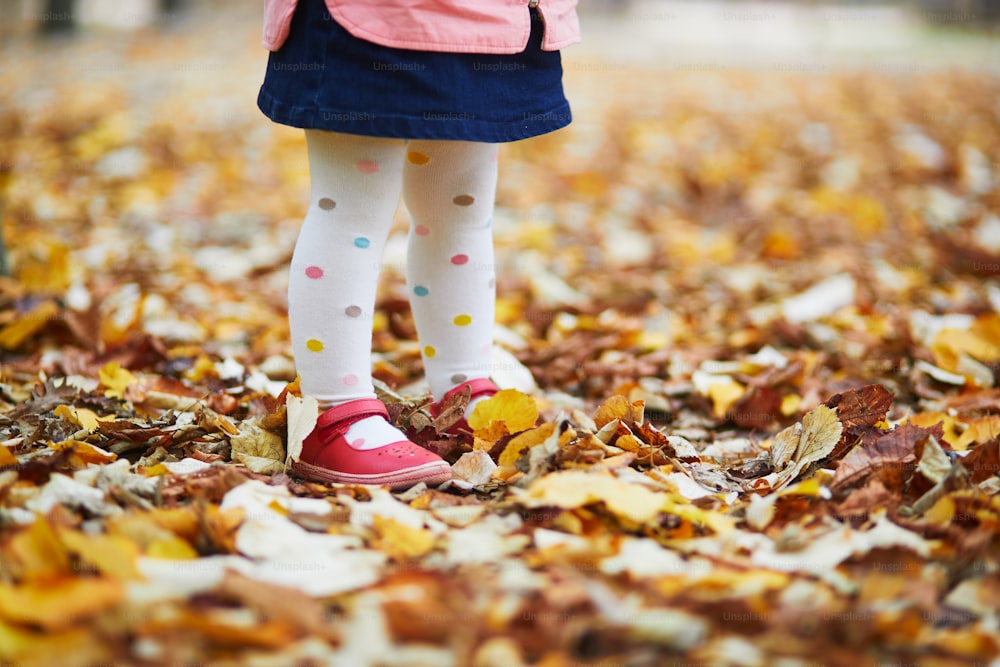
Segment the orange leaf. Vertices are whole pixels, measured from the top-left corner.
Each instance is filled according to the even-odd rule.
[[[105,578],[76,578],[66,577],[19,586],[0,584],[0,618],[16,623],[39,625],[47,629],[58,629],[67,627],[79,620],[96,614],[118,603],[125,591],[121,581]]]

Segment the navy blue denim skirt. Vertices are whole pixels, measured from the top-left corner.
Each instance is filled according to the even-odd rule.
[[[422,51],[385,47],[355,37],[331,18],[323,0],[299,0],[286,43],[269,57],[267,71],[258,98],[258,106],[271,121],[295,127],[381,137],[507,142],[547,133],[568,125],[572,116],[563,91],[560,53],[541,51],[543,23],[534,11],[529,44],[521,54],[489,55]]]

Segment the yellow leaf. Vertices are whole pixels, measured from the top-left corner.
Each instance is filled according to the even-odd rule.
[[[146,554],[152,556],[186,558],[197,557],[197,554],[186,540],[196,540],[206,526],[194,508],[185,507],[169,509],[157,508],[147,511],[135,511],[109,519],[106,523],[106,528],[109,534],[121,536],[133,542]],[[165,552],[178,555],[161,555]]]
[[[59,532],[59,538],[71,553],[75,553],[81,561],[92,566],[102,574],[119,579],[141,579],[142,577],[137,567],[136,560],[140,552],[138,546],[130,540],[119,535],[87,534],[73,530],[64,529]]]
[[[641,524],[654,519],[659,513],[672,504],[667,494],[650,490],[642,486],[620,480],[608,473],[587,472],[570,470],[551,473],[533,482],[526,492],[516,498],[517,502],[530,507],[552,506],[567,509],[573,509],[600,502],[604,502],[608,509],[618,516]]]
[[[9,661],[22,654],[31,648],[33,644],[42,642],[45,638],[12,625],[0,621],[0,660]]]
[[[961,373],[959,366],[959,360],[963,355],[967,355],[978,361],[985,363],[1000,361],[1000,346],[988,339],[982,337],[971,327],[969,330],[943,329],[935,336],[931,349],[936,364],[948,371]]]
[[[534,400],[529,396],[515,389],[503,389],[496,394],[477,403],[468,419],[469,425],[474,431],[477,438],[494,441],[506,433],[513,434],[524,431],[534,426],[538,418],[538,409]],[[496,437],[492,437],[497,433],[498,425],[506,432]]]
[[[784,429],[776,435],[770,443],[769,448],[769,452],[772,465],[777,469],[784,468],[792,459],[801,439],[802,427],[801,423],[796,423]]]
[[[774,230],[767,234],[764,240],[761,253],[765,257],[775,259],[796,259],[801,253],[800,243],[790,234],[786,231],[780,230]]]
[[[215,364],[207,355],[201,353],[198,357],[192,367],[184,372],[184,377],[193,382],[200,382],[206,379],[214,379],[218,378],[219,374]]]
[[[121,367],[119,363],[115,362],[109,362],[102,367],[99,372],[99,378],[100,382],[106,389],[104,396],[120,399],[124,397],[124,393],[128,386],[133,385],[136,381],[136,377],[126,369]]]
[[[146,467],[141,467],[141,472],[144,476],[149,477],[165,475],[171,474],[169,469],[162,463],[158,463],[154,465]]]
[[[498,458],[498,463],[500,467],[510,466],[514,466],[516,462],[524,451],[533,446],[540,444],[553,434],[556,424],[553,422],[548,422],[538,427],[524,432],[511,439],[507,444],[504,450]]]
[[[256,457],[261,457],[280,462],[284,462],[284,446],[280,437],[276,434],[266,430],[251,421],[242,421],[238,427],[238,433],[229,438],[234,458],[236,454],[243,454]]]
[[[31,525],[14,535],[2,550],[3,560],[9,562],[9,568],[18,580],[30,582],[48,580],[71,574],[72,569],[68,553],[47,519],[39,516]]]
[[[823,458],[831,452],[840,440],[843,428],[837,416],[836,410],[823,405],[819,405],[804,416],[802,422],[803,431],[795,455],[795,459],[798,464],[810,464]]]
[[[849,214],[852,225],[857,233],[864,238],[869,238],[883,230],[885,223],[886,213],[882,203],[877,199],[868,196],[858,195],[849,202],[850,206]]]
[[[1000,436],[1000,415],[990,415],[979,419],[972,420],[968,425],[965,431],[953,441],[951,443],[956,450],[967,450],[971,444],[983,444],[992,440]]]
[[[926,521],[934,524],[945,525],[950,524],[956,512],[955,502],[948,496],[941,496],[934,504],[931,508],[924,513],[923,518]]]
[[[942,426],[945,440],[957,450],[964,450],[968,445],[962,446],[958,444],[961,439],[959,432],[959,422],[957,418],[944,412],[925,412],[915,414],[908,417],[905,421],[919,427],[930,428],[938,424]]]
[[[113,579],[88,577],[66,578],[17,586],[0,583],[0,618],[16,623],[39,625],[47,629],[59,629],[68,627],[77,621],[96,614],[118,603],[125,591],[121,582]]]
[[[602,403],[597,409],[594,415],[594,422],[598,429],[602,428],[609,423],[615,420],[621,420],[626,422],[630,422],[632,413],[631,406],[626,397],[621,395],[613,395]]]
[[[93,411],[83,408],[75,408],[64,404],[56,407],[54,411],[55,415],[64,419],[91,432],[97,429],[99,423],[98,416]]]
[[[117,455],[80,440],[68,440],[57,443],[53,443],[49,446],[56,451],[71,449],[79,459],[85,463],[104,464],[112,462],[117,459]]]
[[[188,560],[197,559],[199,556],[198,552],[186,541],[179,537],[171,537],[157,539],[151,542],[146,548],[145,553],[146,557],[173,560]]]
[[[8,447],[0,445],[0,468],[6,469],[12,466],[16,466],[18,462],[18,459]]]
[[[789,417],[795,414],[800,410],[802,403],[802,397],[797,394],[787,394],[782,399],[780,409],[782,416]]]
[[[38,630],[29,631],[16,625],[7,624],[0,619],[0,664],[22,667],[49,667],[53,665],[86,665],[113,664],[115,660],[111,643],[90,628],[70,628],[62,631]]]
[[[45,327],[47,323],[58,316],[60,311],[59,306],[53,301],[49,300],[41,303],[31,311],[21,316],[0,329],[0,348],[11,350],[17,349],[26,340]]]
[[[274,511],[283,516],[289,516],[289,510],[283,505],[275,499],[268,504],[268,508]]]
[[[713,409],[715,417],[720,419],[724,418],[733,404],[743,396],[745,390],[744,386],[735,380],[728,378],[727,381],[714,382],[707,389],[708,397],[713,401]]]
[[[384,517],[376,514],[373,518],[373,527],[379,534],[379,538],[376,543],[377,548],[392,557],[398,559],[416,558],[424,555],[433,549],[437,539],[430,531],[411,527],[390,518]]]
[[[140,520],[147,517],[153,521],[155,525],[185,539],[190,542],[197,540],[201,530],[201,521],[197,511],[192,505],[182,507],[166,508],[156,508],[136,515]]]
[[[818,477],[811,477],[796,484],[781,490],[777,495],[782,496],[791,495],[795,495],[811,497],[818,497],[821,492],[822,485]]]

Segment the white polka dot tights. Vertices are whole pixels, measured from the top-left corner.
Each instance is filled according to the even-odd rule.
[[[293,350],[304,393],[314,397],[325,407],[375,395],[371,379],[371,330],[382,252],[401,194],[412,217],[407,264],[407,286],[432,396],[438,399],[449,389],[466,380],[488,376],[494,316],[495,280],[491,224],[497,173],[497,145],[472,142],[386,139],[306,130],[311,180],[311,202],[292,257],[289,285],[289,313]],[[361,450],[402,439],[402,435],[380,418],[369,418],[352,425],[347,440]]]

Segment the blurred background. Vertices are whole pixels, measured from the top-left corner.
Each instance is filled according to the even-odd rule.
[[[526,338],[563,336],[556,313],[627,312],[647,331],[643,346],[728,344],[751,349],[769,340],[802,344],[799,332],[767,329],[780,300],[830,276],[854,276],[848,297],[898,310],[903,303],[975,311],[989,302],[981,279],[1000,274],[1000,0],[934,0],[903,2],[682,2],[674,0],[581,0],[582,42],[563,51],[564,82],[575,120],[565,131],[504,146],[495,222],[501,290],[498,320]],[[241,0],[0,0],[0,229],[8,243],[14,280],[0,286],[0,326],[16,322],[46,295],[55,295],[57,312],[82,312],[105,328],[79,325],[71,333],[83,347],[112,346],[137,328],[173,345],[202,345],[211,352],[259,360],[288,353],[284,316],[287,263],[309,190],[302,132],[268,122],[254,104],[268,58],[261,44],[262,2]],[[375,347],[387,351],[414,336],[404,311],[405,220],[402,215],[384,257],[387,279]],[[42,316],[24,331],[66,336],[67,318]],[[416,348],[401,348],[400,382],[418,374]],[[958,278],[969,283],[939,293],[933,290]],[[9,349],[35,350],[26,335]],[[876,270],[889,277],[875,287],[868,280]],[[556,371],[539,360],[536,376]],[[867,342],[849,353],[864,359]],[[552,375],[552,386],[576,379]],[[727,331],[750,332],[730,341]]]

